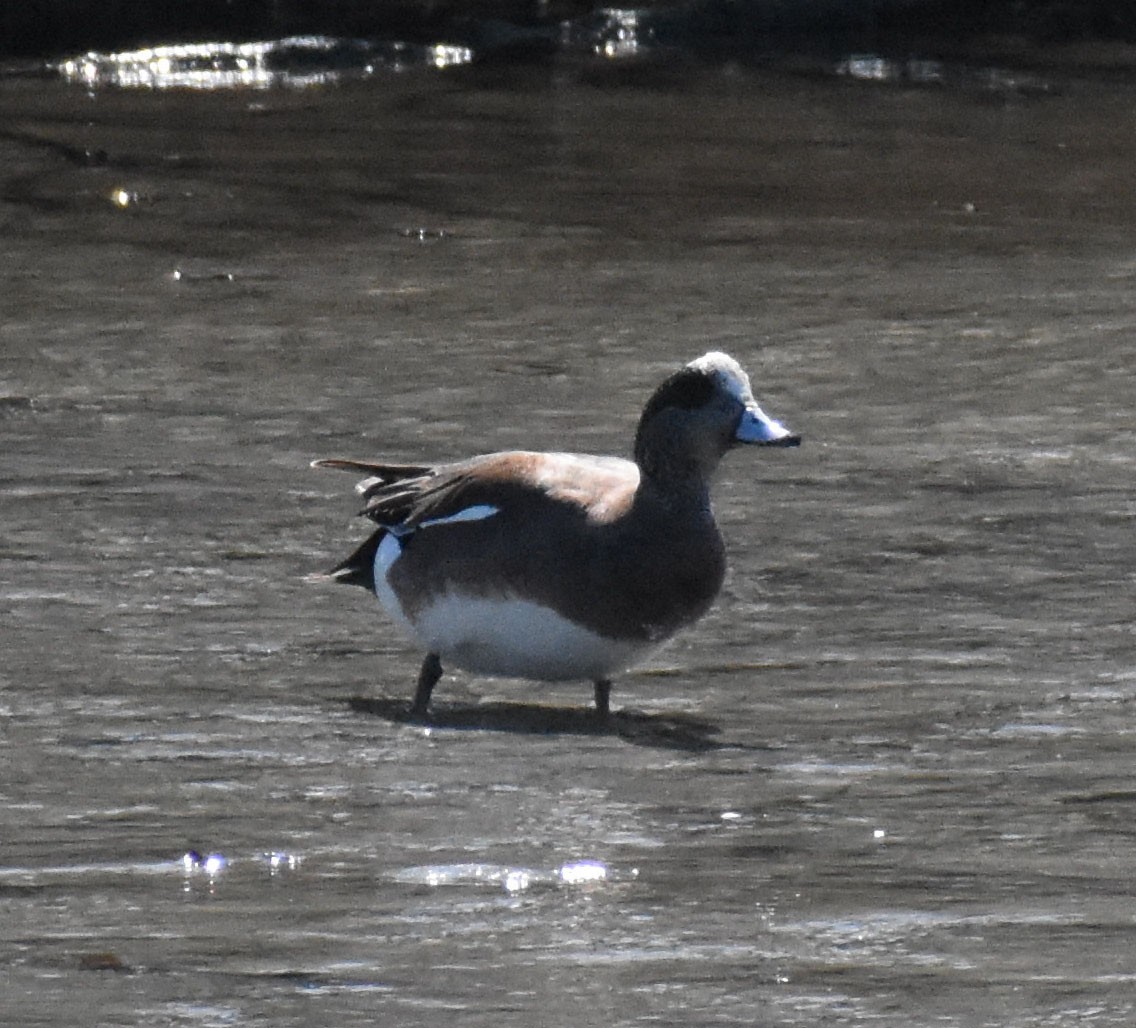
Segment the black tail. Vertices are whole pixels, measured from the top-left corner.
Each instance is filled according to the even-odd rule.
[[[379,528],[348,557],[329,572],[326,576],[333,579],[338,583],[360,586],[374,592],[374,562],[377,549],[386,533],[386,528]]]

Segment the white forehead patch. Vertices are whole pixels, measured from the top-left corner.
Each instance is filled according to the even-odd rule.
[[[750,381],[746,373],[739,363],[727,354],[717,351],[711,351],[689,363],[687,367],[713,376],[725,391],[743,405],[748,405],[754,400]]]

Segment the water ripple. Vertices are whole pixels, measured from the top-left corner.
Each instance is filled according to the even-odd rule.
[[[480,862],[415,866],[400,871],[394,877],[398,883],[428,887],[486,885],[512,893],[523,892],[533,887],[582,886],[610,881],[617,877],[604,862],[593,860],[578,860],[567,862],[554,869],[541,869]],[[633,870],[623,877],[636,877],[637,871]]]

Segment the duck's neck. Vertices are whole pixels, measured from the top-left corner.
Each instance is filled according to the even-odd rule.
[[[688,510],[694,509],[709,515],[711,510],[710,495],[710,475],[705,467],[697,462],[679,459],[674,453],[664,454],[654,453],[648,456],[636,455],[643,486],[654,493],[672,508]]]
[[[654,489],[671,507],[697,508],[709,512],[711,478],[723,454],[718,442],[712,435],[701,431],[686,418],[679,417],[671,411],[651,418],[644,418],[635,436],[634,457],[644,481],[651,483]]]

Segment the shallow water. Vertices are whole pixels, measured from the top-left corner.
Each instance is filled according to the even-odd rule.
[[[1130,1025],[1135,1015],[1133,862],[1133,328],[1133,95],[1076,81],[1045,95],[885,87],[734,71],[596,76],[544,69],[392,78],[325,90],[203,94],[95,92],[30,79],[0,81],[1,520],[0,963],[7,1025],[453,1024]],[[748,365],[765,408],[806,435],[801,450],[731,454],[716,494],[732,570],[717,608],[647,668],[616,683],[614,727],[598,733],[581,712],[591,690],[446,676],[432,729],[405,723],[418,658],[361,592],[305,583],[361,536],[347,477],[307,469],[317,455],[442,458],[518,445],[625,453],[642,399],[665,371],[713,346]]]

